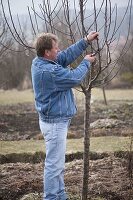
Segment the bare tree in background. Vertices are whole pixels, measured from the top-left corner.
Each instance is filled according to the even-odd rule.
[[[118,64],[121,68],[121,70],[119,74],[120,76],[120,80],[121,78],[122,82],[128,86],[132,86],[133,84],[133,43],[131,42],[133,39],[133,29],[132,31],[129,38],[128,43],[129,47],[128,47],[129,49],[125,56],[121,57],[121,58],[118,63]],[[119,50],[121,54],[121,47],[120,45],[120,50]]]
[[[82,200],[87,200],[88,195],[89,191],[88,184],[89,177],[90,145],[90,109],[91,91],[93,87],[103,86],[111,81],[117,74],[120,70],[117,64],[119,60],[127,51],[127,45],[130,33],[131,22],[131,18],[132,0],[129,0],[126,7],[121,20],[118,21],[118,9],[116,4],[113,8],[110,0],[103,0],[100,7],[98,9],[96,5],[96,0],[93,0],[93,8],[91,12],[87,9],[91,9],[88,6],[89,0],[80,0],[71,2],[68,0],[59,0],[55,2],[53,7],[50,0],[43,0],[42,4],[39,4],[40,11],[36,11],[35,5],[33,0],[32,1],[32,7],[28,9],[30,24],[32,28],[32,33],[33,39],[40,32],[51,32],[56,34],[65,41],[65,46],[73,43],[79,39],[84,37],[92,30],[100,32],[100,37],[96,42],[92,42],[86,51],[86,53],[92,53],[96,54],[97,58],[97,62],[93,64],[89,73],[87,77],[81,85],[81,90],[85,96],[85,115],[84,124],[85,128],[84,139],[84,168],[83,179]],[[25,38],[23,40],[23,32],[19,33],[15,24],[13,18],[11,11],[10,4],[9,0],[7,0],[8,4],[10,19],[10,24],[8,21],[4,9],[3,0],[1,1],[3,12],[4,17],[9,29],[12,34],[13,38],[22,46],[32,52],[33,47],[28,42]],[[120,28],[128,14],[127,32],[125,41],[121,48],[120,56],[115,56],[118,50],[121,37]],[[74,67],[84,57],[82,56],[71,66]],[[19,23],[19,28],[21,31],[21,26]]]
[[[18,88],[18,89],[31,87],[31,82],[28,77],[30,77],[30,69],[29,67],[31,63],[31,61],[34,56],[32,52],[28,50],[25,46],[20,44],[19,42],[14,39],[13,35],[15,35],[16,34],[14,30],[11,31],[11,25],[10,21],[9,16],[5,18],[5,13],[1,11],[2,7],[2,4],[0,7],[0,72],[0,89],[7,89]],[[23,23],[22,20],[20,25],[20,20],[17,15],[18,29],[18,34],[21,34],[21,37],[24,42],[28,36],[28,28],[26,23],[23,19]],[[10,27],[9,25],[8,23],[10,23]]]
[[[12,39],[11,39],[9,30],[7,24],[6,24],[2,15],[2,12],[0,7],[0,72],[1,70],[0,77],[0,86],[2,86],[3,80],[4,79],[3,74],[5,70],[6,72],[5,67],[3,71],[4,60],[8,53],[9,53],[9,49],[11,48],[12,44]]]
[[[7,26],[2,16],[2,13],[0,9],[0,60],[2,59],[2,55],[3,57],[4,55],[9,48],[11,47],[12,43],[10,38],[9,37],[8,27]]]

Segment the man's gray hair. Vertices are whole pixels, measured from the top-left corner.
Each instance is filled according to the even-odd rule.
[[[51,45],[53,45],[53,41],[58,42],[58,37],[55,35],[51,33],[42,33],[38,35],[34,43],[34,46],[37,53],[37,56],[42,57],[44,56],[45,52],[45,50],[51,50],[53,46]]]

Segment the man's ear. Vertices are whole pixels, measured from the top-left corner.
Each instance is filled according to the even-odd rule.
[[[45,55],[49,57],[49,50],[45,50],[44,56]]]

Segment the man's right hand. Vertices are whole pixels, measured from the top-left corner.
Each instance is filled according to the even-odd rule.
[[[84,59],[85,59],[92,63],[95,62],[96,58],[96,56],[92,56],[92,54],[89,54],[85,56]]]

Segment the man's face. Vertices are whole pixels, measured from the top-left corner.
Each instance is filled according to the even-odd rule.
[[[46,56],[47,54],[47,59],[55,61],[57,59],[57,55],[60,50],[58,46],[58,43],[53,40],[52,45],[52,49],[47,51]]]

